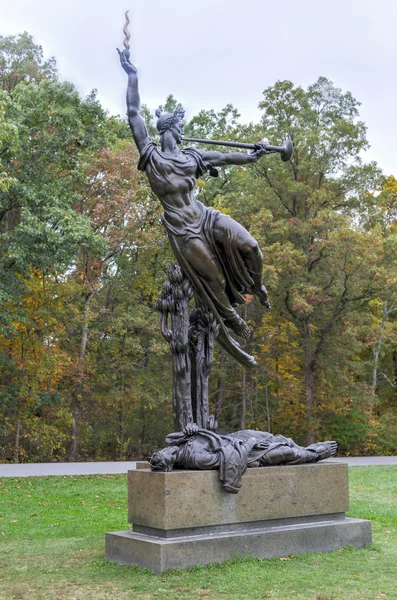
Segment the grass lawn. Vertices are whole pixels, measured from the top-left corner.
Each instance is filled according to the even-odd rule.
[[[50,600],[131,599],[150,600],[159,599],[314,600],[397,600],[397,466],[350,468],[351,516],[373,520],[374,545],[360,550],[349,548],[332,553],[294,556],[268,560],[248,559],[228,561],[220,565],[212,565],[156,575],[146,570],[107,563],[104,555],[104,532],[129,529],[127,521],[127,488],[125,475],[45,477],[0,479],[0,600]]]

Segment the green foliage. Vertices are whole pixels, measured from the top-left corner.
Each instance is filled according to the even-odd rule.
[[[8,92],[12,92],[15,87],[21,82],[28,83],[38,83],[43,80],[56,79],[56,63],[53,57],[46,61],[43,60],[43,52],[42,47],[34,43],[32,36],[25,32],[17,36],[0,36],[0,88]]]
[[[6,155],[12,149],[16,148],[18,141],[18,129],[16,124],[8,122],[6,119],[6,113],[10,106],[11,102],[8,94],[0,89],[0,192],[7,192],[12,184],[16,182],[6,171],[1,158]]]
[[[12,224],[3,238],[7,246],[8,260],[22,268],[26,262],[43,270],[52,267],[56,270],[70,264],[75,255],[78,243],[101,245],[101,241],[93,237],[89,223],[76,212],[75,206],[80,199],[76,187],[82,177],[87,156],[98,150],[107,141],[104,133],[105,115],[98,103],[91,97],[82,102],[71,84],[45,81],[37,85],[20,85],[14,90],[12,104],[8,113],[9,120],[17,124],[19,136],[19,151],[13,155],[9,154],[8,159],[10,165],[8,172],[18,181],[2,199],[2,210],[8,212],[8,219]]]

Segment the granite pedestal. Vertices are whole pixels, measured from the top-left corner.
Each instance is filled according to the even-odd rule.
[[[235,556],[248,555],[265,558],[294,554],[332,551],[351,545],[359,547],[372,542],[371,521],[346,518],[345,513],[348,509],[348,465],[337,463],[312,464],[248,469],[243,478],[243,485],[238,494],[227,493],[222,489],[218,471],[195,471],[175,470],[169,473],[158,472],[142,469],[128,472],[128,518],[133,530],[106,533],[106,555],[109,560],[122,564],[135,564],[158,572],[190,566],[219,562]]]

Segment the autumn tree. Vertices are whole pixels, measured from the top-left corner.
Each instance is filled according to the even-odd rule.
[[[44,80],[52,80],[56,78],[56,62],[54,58],[45,61],[43,55],[43,50],[41,46],[34,43],[33,37],[25,31],[24,33],[17,36],[0,36],[0,88],[9,93],[20,83],[38,83]]]
[[[287,82],[280,82],[265,91],[260,106],[262,110],[261,133],[273,141],[293,140],[294,152],[287,164],[270,157],[257,164],[254,170],[239,169],[236,190],[218,198],[218,203],[249,228],[262,246],[266,265],[265,271],[275,308],[283,319],[290,322],[299,333],[300,343],[298,359],[304,377],[306,425],[306,440],[311,443],[318,432],[321,407],[332,401],[322,385],[322,376],[332,355],[333,365],[338,355],[342,365],[346,358],[341,337],[339,346],[331,342],[343,334],[347,316],[373,299],[382,284],[377,274],[377,260],[383,249],[382,237],[367,231],[360,221],[360,215],[369,196],[368,192],[377,188],[381,180],[379,171],[374,164],[363,164],[360,154],[367,146],[365,125],[358,120],[358,102],[348,93],[343,93],[326,79],[321,78],[306,90]],[[264,324],[272,322],[273,317],[264,315]]]
[[[135,146],[130,142],[120,142],[114,149],[102,149],[88,165],[84,174],[84,179],[79,187],[79,198],[75,205],[76,213],[88,221],[93,235],[101,236],[105,243],[104,251],[99,253],[82,242],[79,253],[70,276],[76,281],[78,293],[75,302],[79,308],[78,319],[74,319],[69,326],[70,353],[75,355],[72,372],[71,405],[72,422],[71,441],[68,453],[69,460],[75,460],[77,453],[80,415],[89,394],[85,383],[87,375],[86,362],[86,354],[91,322],[95,315],[92,306],[95,297],[98,293],[107,294],[104,288],[112,283],[112,270],[117,270],[117,256],[135,247],[135,237],[138,233],[141,219],[147,216],[148,208],[143,206],[147,198],[146,189],[138,184],[137,153]]]
[[[16,384],[11,372],[15,365],[13,344],[18,338],[18,324],[27,320],[25,297],[30,285],[32,272],[56,278],[73,264],[82,245],[100,254],[106,245],[101,234],[93,231],[87,218],[74,209],[80,197],[79,188],[88,160],[113,137],[114,124],[109,122],[93,93],[83,101],[72,84],[56,81],[54,61],[43,63],[41,48],[34,45],[30,37],[26,35],[17,38],[2,38],[0,46],[4,90],[0,90],[0,156],[2,168],[0,195],[0,297],[2,301],[0,313],[4,343],[0,349],[0,362],[4,375],[0,396],[15,399],[15,411],[19,412],[23,403],[16,388],[8,392]],[[8,414],[14,409],[7,403]]]

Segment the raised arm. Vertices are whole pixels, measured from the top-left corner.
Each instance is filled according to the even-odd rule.
[[[138,85],[137,68],[129,61],[129,52],[125,50],[121,53],[119,49],[120,62],[122,67],[128,76],[127,95],[126,94],[127,108],[127,113],[130,126],[134,139],[140,153],[141,152],[149,140],[149,138],[144,120],[140,114],[140,99]]]
[[[239,165],[251,164],[257,162],[260,157],[268,153],[262,144],[258,144],[258,147],[252,153],[238,152],[223,153],[216,151],[200,151],[204,162],[207,162],[214,166]]]

